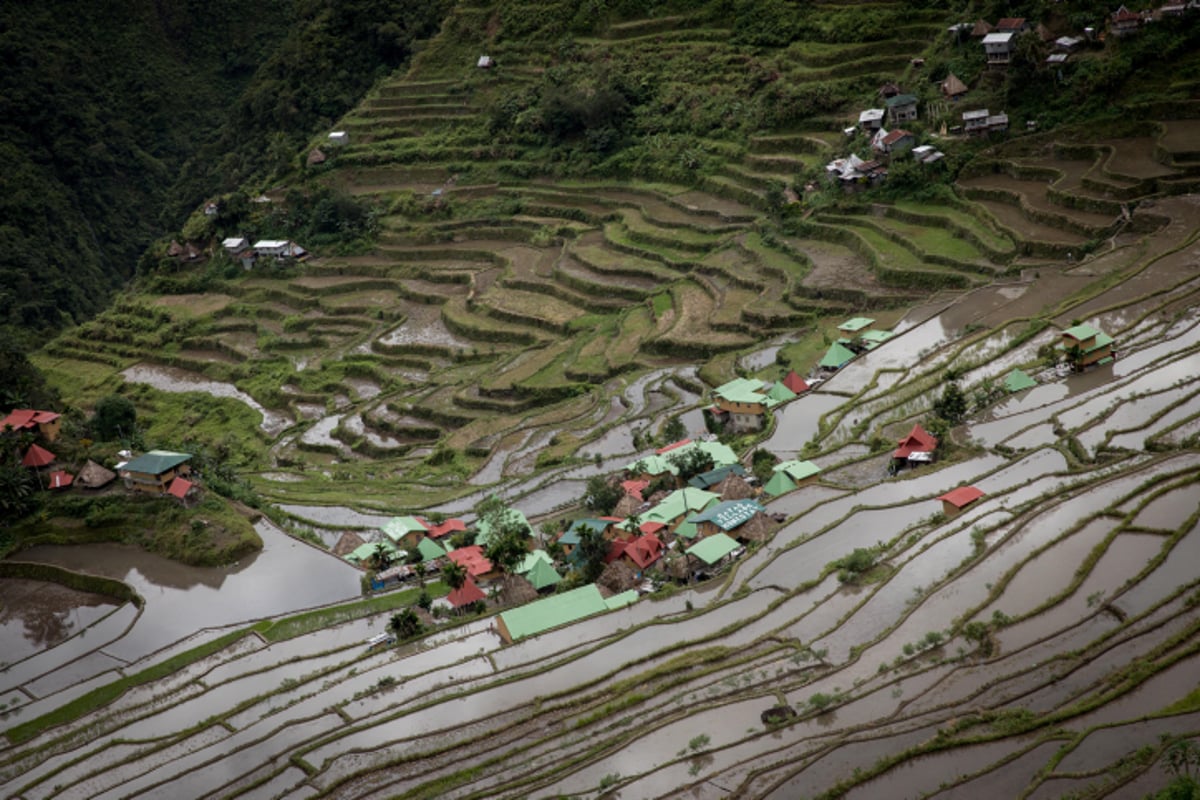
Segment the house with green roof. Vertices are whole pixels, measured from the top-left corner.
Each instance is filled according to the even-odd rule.
[[[685,457],[694,450],[699,450],[707,454],[712,460],[715,468],[738,463],[738,457],[729,446],[717,441],[689,441],[683,444],[641,458],[625,466],[624,470],[635,477],[652,478],[667,474],[678,475],[679,469],[673,459]]]
[[[156,494],[167,494],[169,487],[176,477],[188,478],[191,474],[189,462],[192,458],[192,454],[162,450],[152,450],[123,464],[117,470],[126,487],[138,491]]]
[[[765,384],[762,380],[738,377],[713,390],[714,408],[711,412],[734,431],[748,431],[759,430],[763,427],[766,410],[780,402],[769,397],[765,389]]]
[[[573,521],[564,533],[558,539],[559,544],[563,546],[565,552],[569,554],[580,542],[580,537],[585,529],[590,529],[603,535],[608,529],[612,522],[596,518],[584,518]]]
[[[711,536],[706,537],[690,547],[685,551],[688,555],[697,558],[706,565],[711,567],[719,563],[728,556],[741,547],[737,541],[723,533],[717,533]]]
[[[811,461],[789,460],[776,465],[772,469],[777,473],[783,473],[793,482],[796,487],[803,486],[815,482],[817,476],[822,469]]]
[[[785,403],[795,399],[797,395],[781,382],[776,382],[768,389],[767,394],[768,399],[773,401],[777,404]]]
[[[749,499],[716,502],[703,511],[690,516],[688,520],[696,525],[699,535],[709,537],[719,533],[730,533],[736,530],[766,509],[756,501]]]
[[[555,595],[502,612],[496,619],[496,629],[507,644],[610,610],[596,584],[589,584],[573,590]]]
[[[643,515],[643,521],[659,521],[672,531],[692,513],[702,511],[710,505],[721,500],[717,494],[690,486],[674,491]]]
[[[382,540],[378,542],[368,542],[360,545],[343,558],[357,565],[362,565],[370,563],[378,547],[382,545],[385,551],[393,561],[404,559],[404,553],[388,540]]]
[[[1090,366],[1109,363],[1113,360],[1113,338],[1093,326],[1081,324],[1063,331],[1061,343],[1057,346],[1065,352],[1074,369],[1080,371]]]
[[[417,550],[419,551],[424,562],[431,562],[446,556],[448,552],[436,541],[429,538],[422,538],[417,546]]]
[[[845,346],[839,342],[834,342],[819,362],[819,368],[829,371],[836,371],[842,368],[854,358],[856,354]]]
[[[518,574],[524,575],[534,568],[538,561],[544,561],[553,565],[552,559],[544,549],[535,549],[527,554],[522,562],[515,571]]]
[[[744,478],[749,473],[739,464],[728,464],[694,476],[688,481],[688,485],[705,491],[720,484],[728,475],[732,474]]]
[[[403,547],[411,547],[416,545],[425,535],[429,527],[425,521],[419,518],[411,516],[391,518],[382,528],[381,532],[392,542]]]
[[[874,349],[895,335],[891,331],[881,330],[869,330],[862,333],[859,337],[859,341],[862,347],[869,351]]]
[[[798,487],[784,472],[775,472],[774,474],[763,487],[763,492],[771,497],[777,497],[794,490]]]
[[[838,326],[838,330],[843,333],[849,335],[857,334],[873,325],[875,321],[874,319],[862,317],[855,317],[845,322]]]
[[[1006,390],[1011,393],[1015,393],[1038,385],[1036,381],[1026,373],[1018,368],[1014,368],[1004,379],[1004,385]]]
[[[532,569],[527,573],[525,577],[535,589],[539,591],[555,586],[561,581],[561,577],[549,561],[539,559],[535,563]]]

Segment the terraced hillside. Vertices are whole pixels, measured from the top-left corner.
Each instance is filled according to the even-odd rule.
[[[1196,493],[1200,338],[1197,197],[1159,197],[1152,208],[1164,221],[1154,237],[1118,236],[1103,253],[912,310],[897,321],[895,336],[783,410],[768,446],[780,451],[813,440],[823,479],[768,503],[788,520],[772,539],[706,585],[676,591],[511,645],[501,645],[489,618],[446,627],[419,644],[383,653],[365,653],[361,642],[386,622],[379,616],[313,632],[266,637],[235,627],[185,670],[152,679],[57,728],[26,718],[0,756],[4,792],[20,798],[153,796],[292,797],[836,797],[1058,797],[1075,791],[1098,797],[1139,797],[1167,783],[1166,752],[1175,741],[1200,735],[1196,677],[1200,646],[1200,509]],[[948,369],[958,370],[969,395],[1016,366],[1029,367],[1040,383],[1011,396],[982,397],[943,462],[896,479],[888,477],[891,444],[866,440],[867,430],[896,438],[922,416]],[[1033,307],[1057,326],[1078,318],[1114,334],[1121,357],[1084,375],[1037,370],[1038,348],[1059,338],[1054,328],[1027,324]],[[19,664],[5,688],[54,687],[39,709],[73,695],[83,665],[56,665],[53,649]],[[857,548],[874,550],[870,579],[842,585],[835,562]],[[935,497],[965,483],[985,493],[959,516],[945,518]],[[535,477],[520,485],[518,505],[531,514],[552,503]],[[118,649],[123,635],[98,632],[83,647]]]

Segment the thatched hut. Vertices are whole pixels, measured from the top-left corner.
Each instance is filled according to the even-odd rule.
[[[775,532],[776,526],[772,520],[763,513],[758,513],[733,532],[737,539],[743,542],[763,542],[769,539]]]
[[[690,578],[692,570],[691,558],[685,554],[681,554],[670,558],[665,558],[660,562],[659,567],[670,577],[676,580],[687,582]]]
[[[89,489],[98,489],[107,485],[116,479],[116,473],[105,468],[92,460],[88,460],[83,468],[76,477],[74,483],[78,486]]]
[[[597,581],[600,586],[609,590],[615,595],[637,587],[640,583],[632,568],[625,560],[619,559],[608,564],[603,571]]]
[[[620,499],[614,508],[611,515],[624,518],[630,517],[637,513],[644,502],[631,495],[626,494]]]
[[[741,477],[731,473],[713,489],[723,500],[731,500],[750,499],[755,497],[755,490]]]
[[[340,557],[344,557],[363,545],[365,542],[363,538],[354,532],[346,531],[341,536],[332,549],[332,553],[336,556]]]
[[[510,607],[522,605],[539,599],[539,593],[524,576],[508,574],[503,577],[497,598],[501,606]]]

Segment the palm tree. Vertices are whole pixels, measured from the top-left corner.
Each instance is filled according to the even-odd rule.
[[[391,551],[387,548],[383,542],[378,542],[371,556],[372,561],[377,571],[381,571],[386,569],[391,565],[393,560]]]
[[[446,563],[442,568],[442,576],[445,583],[453,590],[460,589],[466,582],[468,575],[466,567],[452,560]]]
[[[407,608],[402,611],[393,615],[389,621],[388,628],[399,641],[419,634],[424,630],[420,619],[411,608]]]

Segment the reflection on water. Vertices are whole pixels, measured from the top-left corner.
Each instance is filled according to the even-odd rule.
[[[74,590],[54,583],[21,579],[4,579],[0,584],[0,662],[11,663],[59,643],[68,637],[83,630],[116,606],[114,601],[101,595]]]

